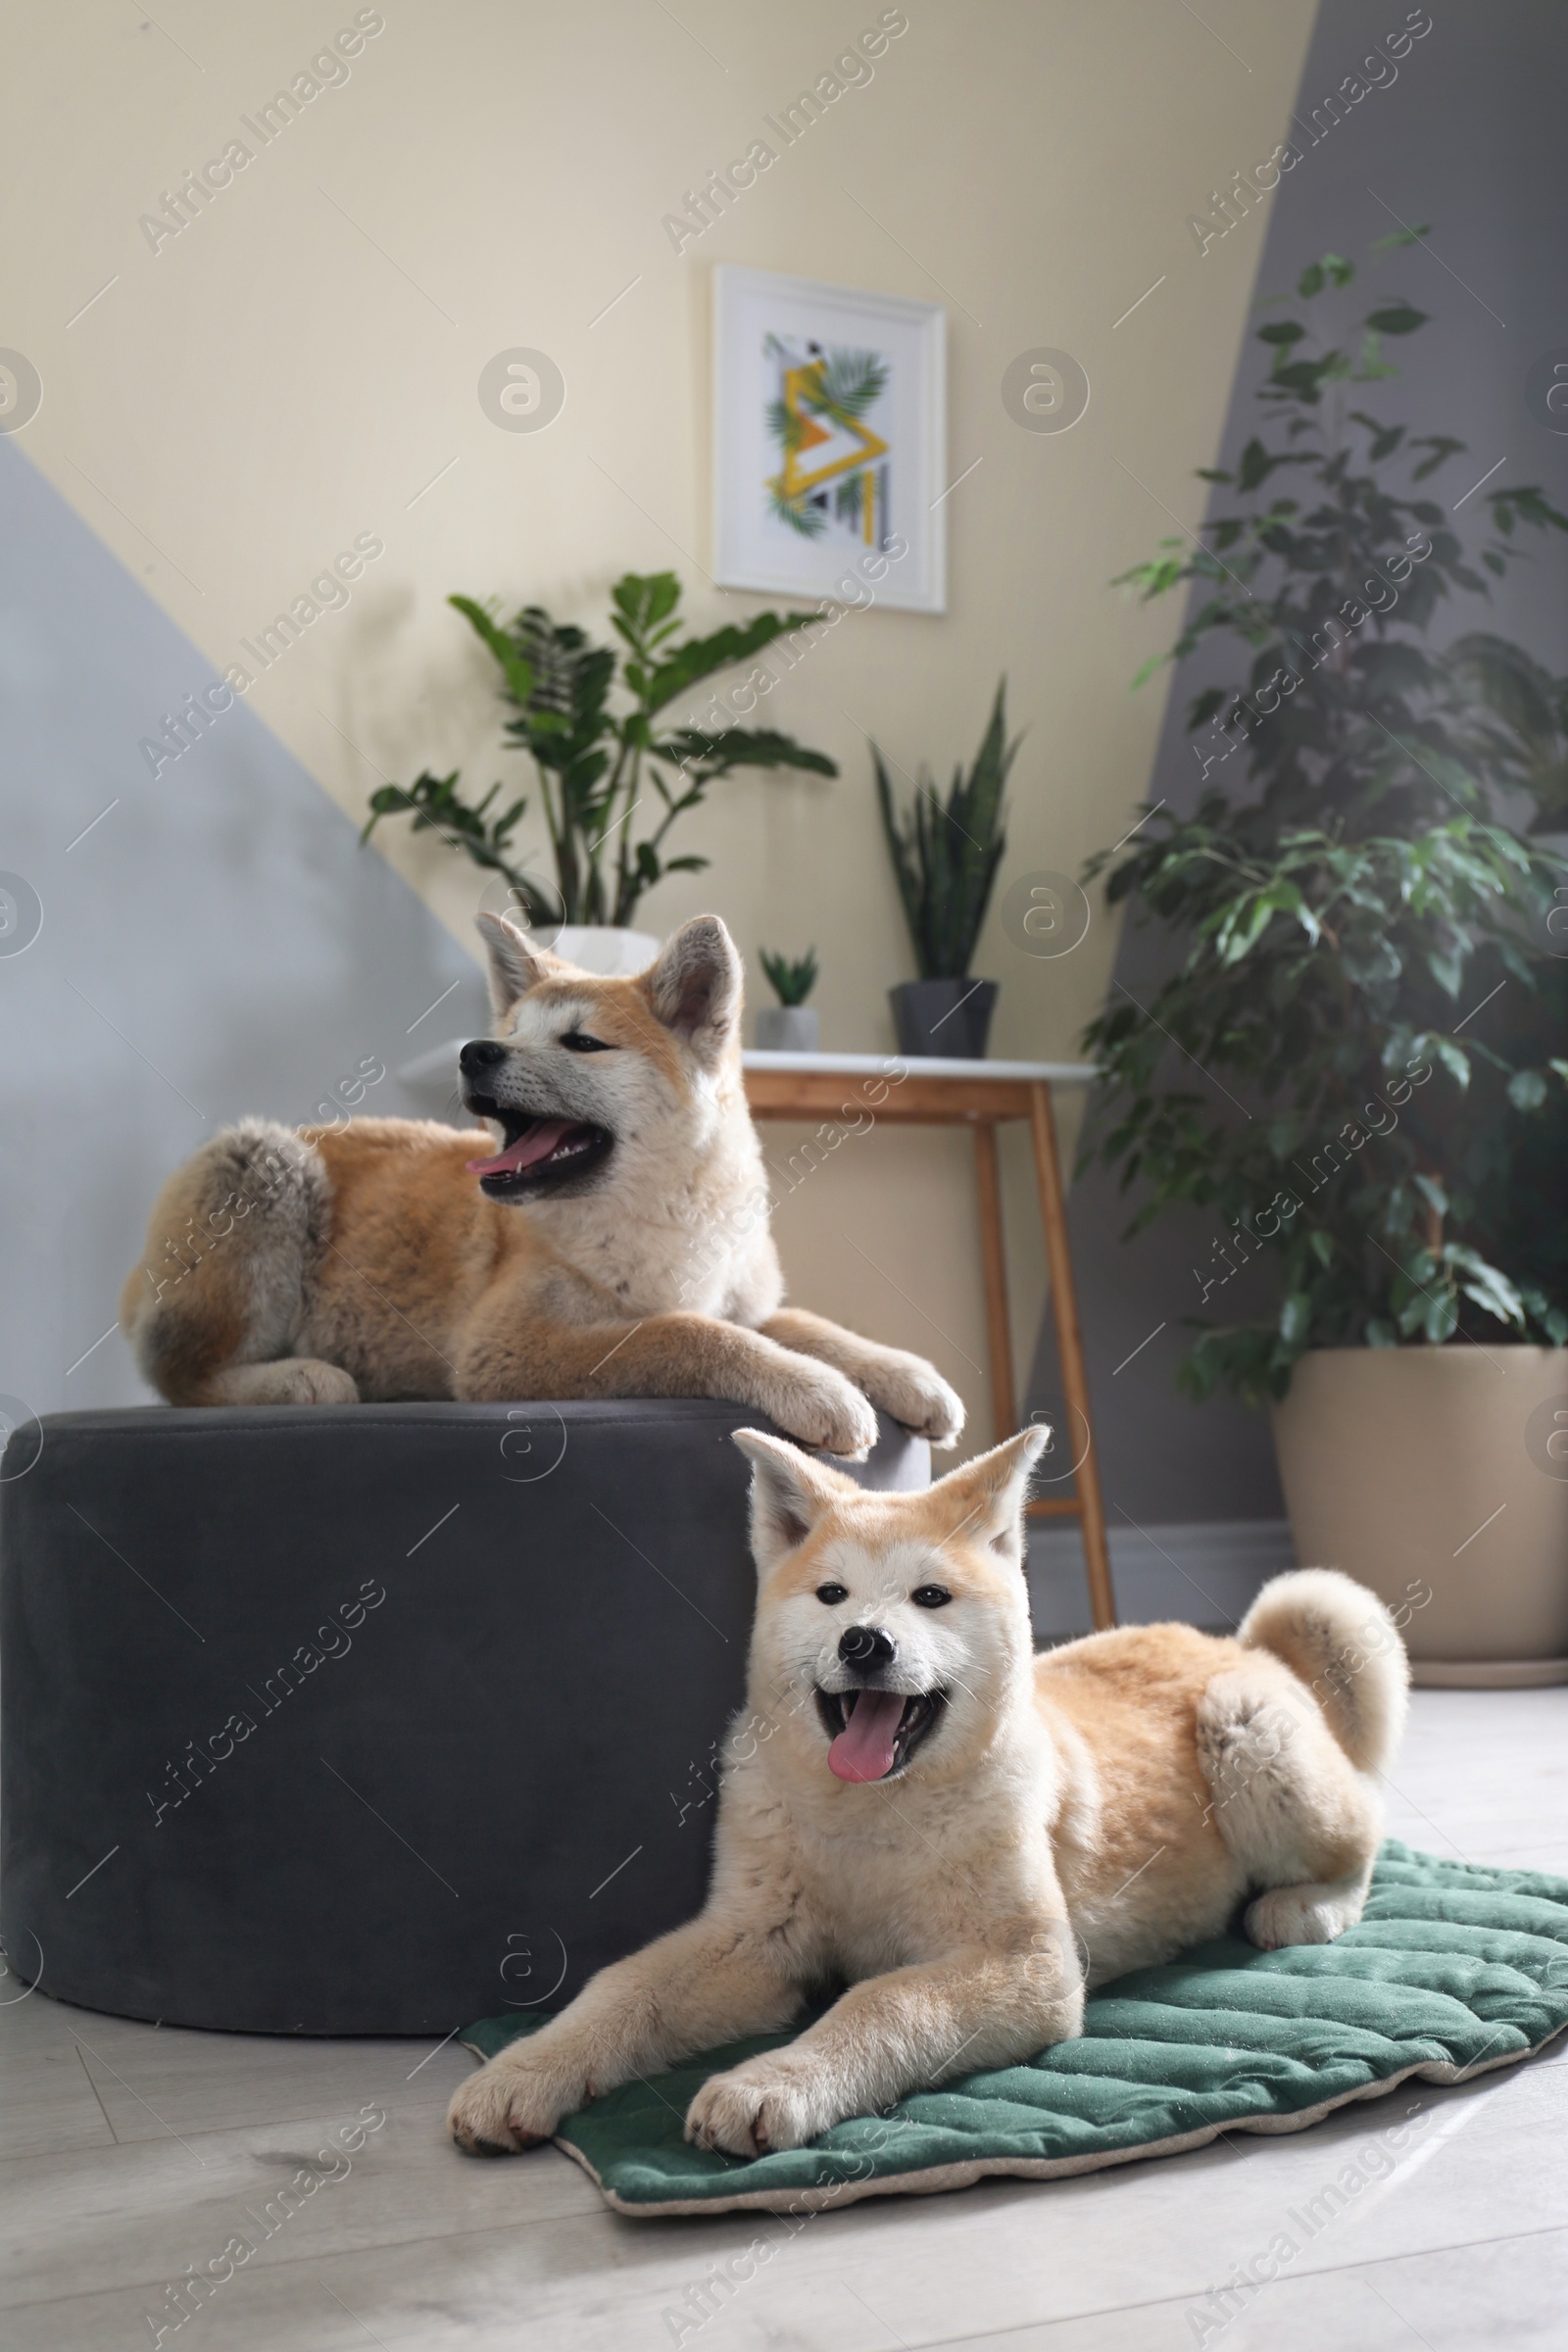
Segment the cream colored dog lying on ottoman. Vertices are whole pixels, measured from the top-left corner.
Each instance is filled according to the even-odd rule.
[[[805,1444],[863,1459],[877,1437],[877,1407],[941,1446],[956,1443],[964,1421],[962,1401],[928,1362],[785,1304],[760,1145],[747,1107],[741,1055],[742,962],[725,926],[713,915],[685,922],[647,972],[628,979],[593,976],[538,948],[503,916],[477,918],[489,950],[495,1037],[470,1041],[460,1054],[465,1106],[496,1131],[461,1133],[436,1122],[359,1118],[334,1131],[249,1119],[215,1136],[167,1183],[152,1212],[145,1251],[122,1292],[122,1324],[147,1381],[176,1406],[301,1405],[420,1398],[712,1397],[763,1414]]]

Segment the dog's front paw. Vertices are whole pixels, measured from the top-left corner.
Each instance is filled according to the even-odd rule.
[[[553,2135],[562,2115],[581,2102],[563,2092],[558,2080],[542,2071],[507,2062],[505,2056],[486,2064],[458,2089],[450,2104],[447,2121],[456,2144],[471,2155],[506,2155],[539,2144]]]
[[[685,2137],[691,2143],[737,2157],[752,2158],[803,2146],[837,2120],[844,2111],[824,2093],[820,2083],[762,2059],[710,2079],[693,2099],[686,2117]]]
[[[876,1411],[865,1396],[844,1375],[825,1365],[804,1362],[801,1370],[778,1382],[776,1396],[763,1406],[783,1430],[802,1443],[856,1461],[864,1459],[877,1439]]]
[[[936,1446],[953,1446],[963,1430],[966,1416],[962,1400],[927,1360],[906,1351],[878,1348],[861,1381],[871,1403]]]
[[[285,1358],[254,1368],[246,1367],[245,1401],[310,1405],[359,1402],[359,1389],[352,1375],[339,1366],[312,1357]]]
[[[1302,1885],[1271,1888],[1258,1896],[1249,1905],[1243,1920],[1248,1938],[1260,1949],[1271,1950],[1293,1945],[1313,1945],[1331,1942],[1360,1918],[1364,1897],[1359,1888],[1350,1896],[1322,1886]]]

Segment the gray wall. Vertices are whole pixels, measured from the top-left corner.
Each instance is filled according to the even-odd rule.
[[[485,1021],[479,971],[378,855],[357,849],[354,828],[250,709],[238,704],[155,781],[137,745],[181,699],[214,681],[212,668],[10,441],[0,439],[0,868],[23,875],[42,900],[43,927],[23,954],[0,955],[0,1390],[38,1411],[141,1402],[148,1395],[114,1325],[120,1285],[138,1252],[152,1200],[165,1175],[214,1129],[247,1110],[303,1120],[367,1057],[390,1072],[363,1098],[364,1112],[415,1113],[389,1074],[420,1048]],[[456,992],[410,1037],[410,1025],[456,981]]]
[[[1364,289],[1405,294],[1433,319],[1415,338],[1385,348],[1402,373],[1368,389],[1366,404],[1377,416],[1461,436],[1470,444],[1427,488],[1448,507],[1501,457],[1508,461],[1494,481],[1536,481],[1568,512],[1568,441],[1532,420],[1523,394],[1531,363],[1568,339],[1568,150],[1562,124],[1568,85],[1568,12],[1546,0],[1469,0],[1433,11],[1434,29],[1413,47],[1393,86],[1370,94],[1282,179],[1256,275],[1258,296],[1290,290],[1306,262],[1332,250],[1362,263],[1372,243],[1403,220],[1432,224],[1430,250],[1401,250],[1370,260]],[[1282,1509],[1266,1420],[1218,1400],[1198,1408],[1175,1393],[1173,1375],[1186,1343],[1180,1320],[1198,1307],[1193,1266],[1208,1263],[1211,1223],[1175,1216],[1127,1248],[1118,1242],[1129,1208],[1102,1172],[1077,1183],[1070,1212],[1111,1522],[1131,1544],[1130,1526],[1273,1519]],[[1568,619],[1568,541],[1531,537],[1533,556],[1488,603],[1470,598],[1436,625],[1438,643],[1477,626],[1508,632],[1560,670]],[[1307,58],[1298,109],[1306,145],[1311,112],[1404,13],[1325,0]],[[1194,691],[1221,672],[1194,662],[1178,675],[1149,799],[1191,807],[1199,771],[1182,718]],[[1263,346],[1247,344],[1218,463],[1230,464],[1256,425],[1252,389],[1268,368]],[[1163,970],[1167,947],[1127,926],[1114,976],[1141,999]],[[1048,1316],[1031,1388],[1037,1406],[1057,1403],[1054,1330]],[[1205,264],[1224,267],[1259,225],[1255,215],[1207,251]],[[1455,518],[1480,540],[1486,519],[1472,501]],[[1165,1328],[1121,1371],[1114,1369],[1163,1322]],[[1226,1298],[1245,1304],[1239,1280]]]

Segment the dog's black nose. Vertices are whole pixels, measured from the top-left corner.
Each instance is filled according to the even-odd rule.
[[[864,1669],[879,1668],[892,1664],[896,1654],[895,1642],[886,1632],[878,1628],[857,1626],[849,1629],[842,1635],[839,1645],[839,1655],[842,1662]]]
[[[466,1042],[460,1051],[460,1065],[465,1074],[470,1075],[494,1066],[506,1058],[508,1050],[503,1044],[487,1039]]]

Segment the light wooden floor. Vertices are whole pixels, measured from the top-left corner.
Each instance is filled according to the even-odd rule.
[[[8,2352],[150,2345],[166,2282],[208,2263],[282,2180],[368,2101],[389,2116],[343,2179],[327,2184],[174,2336],[188,2352],[344,2352],[367,2345],[639,2352],[682,2340],[707,2352],[887,2352],[947,2344],[1004,2352],[1114,2352],[1223,2343],[1226,2352],[1374,2352],[1568,2345],[1568,2052],[1558,2051],[1466,2088],[1408,2088],[1287,2139],[1233,2138],[1202,2152],[1054,2183],[1000,2182],[938,2198],[878,2201],[810,2220],[700,2328],[679,2333],[664,2317],[716,2263],[782,2225],[760,2216],[641,2224],[612,2217],[576,2167],[552,2148],[507,2162],[463,2161],[443,2140],[441,2111],[468,2059],[401,2042],[304,2043],[149,2029],[31,1997],[0,2007],[0,2336]],[[1388,1792],[1392,1832],[1440,1853],[1568,1872],[1568,1690],[1511,1694],[1422,1692]],[[1385,2174],[1312,2238],[1282,2275],[1221,2328],[1205,2293],[1253,2257],[1415,2098],[1435,2117]]]

